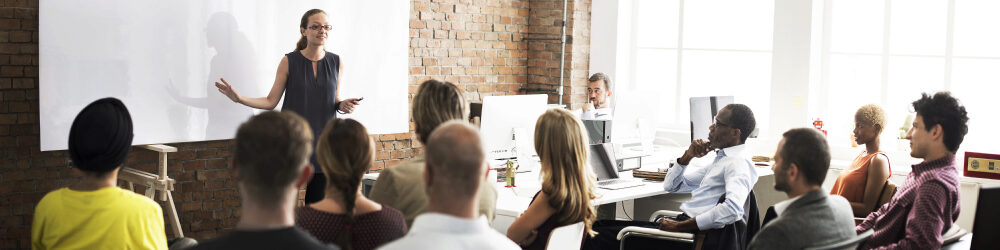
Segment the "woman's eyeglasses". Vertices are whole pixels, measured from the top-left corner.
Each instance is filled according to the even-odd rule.
[[[316,31],[321,29],[326,31],[330,31],[332,28],[332,26],[330,25],[311,25],[313,26],[308,26],[309,29]]]

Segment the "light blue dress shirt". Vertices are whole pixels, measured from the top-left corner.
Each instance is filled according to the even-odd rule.
[[[759,178],[752,163],[744,153],[746,148],[745,144],[722,149],[717,151],[716,157],[711,165],[702,167],[693,167],[677,164],[668,171],[664,183],[664,189],[669,192],[676,193],[692,193],[692,199],[684,203],[679,207],[684,213],[695,218],[699,229],[703,230],[721,228],[742,219],[745,210],[743,206],[752,188]],[[727,199],[722,203],[718,203],[719,199],[724,193]]]

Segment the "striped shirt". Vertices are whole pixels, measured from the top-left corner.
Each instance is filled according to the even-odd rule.
[[[859,233],[870,229],[874,229],[874,234],[860,249],[939,249],[943,242],[942,234],[947,231],[958,217],[960,211],[958,174],[955,164],[955,157],[951,155],[938,160],[928,161],[912,166],[912,172],[908,174],[903,186],[896,193],[889,202],[867,217],[855,230]]]

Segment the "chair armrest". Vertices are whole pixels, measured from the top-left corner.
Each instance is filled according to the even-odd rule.
[[[678,211],[664,210],[658,210],[651,214],[651,215],[649,219],[650,222],[654,222],[658,217],[662,216],[671,217],[676,217],[683,213]]]
[[[653,228],[649,228],[633,226],[629,226],[624,228],[618,233],[617,238],[619,240],[623,239],[627,234],[636,234],[660,238],[665,238],[681,240],[694,240],[694,235],[690,233],[686,233],[670,232],[657,229]]]

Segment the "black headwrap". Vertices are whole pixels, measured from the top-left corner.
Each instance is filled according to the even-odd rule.
[[[119,100],[115,98],[105,98],[96,101],[85,107],[75,118],[70,130],[68,148],[71,159],[76,167],[85,171],[97,173],[107,173],[119,167],[124,161],[128,154],[133,138],[133,126],[131,117],[125,105]]]

